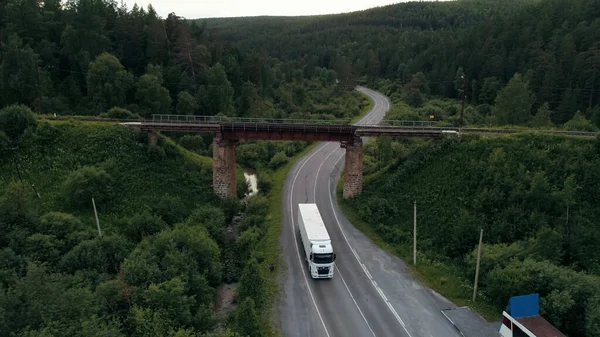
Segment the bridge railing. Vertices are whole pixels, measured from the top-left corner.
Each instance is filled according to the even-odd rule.
[[[285,119],[263,118],[250,118],[217,116],[185,115],[157,114],[153,114],[151,119],[125,119],[105,118],[93,116],[73,116],[43,117],[52,120],[69,120],[111,122],[140,122],[144,123],[151,122],[166,123],[189,124],[215,124],[230,123],[253,124],[265,123],[270,124],[290,124],[313,125],[325,125],[346,126],[353,125],[357,127],[409,127],[413,128],[426,127],[437,127],[438,122],[432,121],[413,121],[383,120],[378,123],[354,123],[349,119]]]
[[[377,124],[362,124],[365,126],[379,126],[400,127],[428,127],[437,126],[435,125],[439,123],[435,121],[412,121],[392,120],[383,120]]]
[[[185,115],[158,114],[153,114],[151,120],[152,122],[167,123],[183,123],[206,124],[218,124],[222,121],[220,116],[207,116]]]
[[[239,123],[256,124],[260,123],[279,124],[324,125],[352,125],[351,119],[289,119],[261,118],[228,117],[226,116],[206,116],[186,115],[152,114],[152,121],[162,123],[186,123],[209,124],[234,123]],[[431,127],[436,125],[437,121],[411,121],[389,120],[383,120],[378,123],[357,123],[356,126],[377,126],[400,127]]]
[[[256,124],[262,123],[271,124],[291,124],[314,125],[351,125],[351,119],[334,119],[328,120],[306,119],[285,119],[263,118],[250,118],[238,117],[216,116],[204,116],[182,115],[154,114],[152,116],[152,122],[165,123],[181,123],[212,124],[233,123]]]

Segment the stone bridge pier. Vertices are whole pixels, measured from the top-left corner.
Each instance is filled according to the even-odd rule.
[[[342,147],[346,149],[345,160],[343,183],[343,199],[354,197],[362,192],[363,178],[363,145],[361,137],[356,137],[352,143],[342,143]]]
[[[213,190],[220,198],[232,197],[236,197],[236,170],[235,147],[236,141],[223,139],[222,133],[217,133],[213,139]],[[341,147],[346,149],[343,183],[343,198],[349,198],[354,197],[362,192],[363,176],[363,144],[360,137],[356,137],[352,143],[341,142]]]
[[[236,197],[236,172],[235,149],[235,141],[228,140],[224,140],[221,133],[217,133],[213,139],[213,190],[220,198],[232,197]]]

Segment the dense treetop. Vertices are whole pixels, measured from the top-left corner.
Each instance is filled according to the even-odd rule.
[[[30,106],[36,113],[99,115],[114,107],[124,108],[147,119],[151,114],[164,113],[283,117],[296,113],[307,115],[326,103],[328,97],[316,101],[304,99],[309,89],[315,91],[334,84],[336,73],[322,68],[308,74],[291,61],[282,62],[264,52],[241,52],[236,46],[222,40],[202,24],[189,23],[172,12],[167,18],[160,18],[150,4],[147,9],[134,6],[131,10],[117,5],[116,1],[96,1],[86,0],[63,2],[56,0],[42,1],[0,1],[0,107],[16,103]],[[356,100],[358,93],[337,93],[341,102],[350,95]]]
[[[45,120],[45,115],[93,115],[115,118],[148,118],[157,113],[197,114],[283,118],[354,118],[365,108],[367,100],[356,92],[336,84],[337,73],[322,67],[307,75],[294,61],[283,62],[264,53],[244,52],[220,40],[201,25],[189,24],[174,14],[160,19],[150,5],[146,10],[136,6],[129,10],[107,0],[47,1],[0,1],[0,336],[263,336],[270,329],[268,306],[272,287],[265,276],[276,261],[278,223],[267,220],[268,200],[262,195],[249,200],[247,216],[236,226],[230,225],[234,214],[245,211],[237,200],[220,201],[211,190],[211,138],[197,135],[177,135],[178,146],[164,134],[155,145],[148,145],[148,135],[115,125]],[[263,170],[278,170],[307,145],[299,142],[245,142],[237,150],[239,164]],[[234,294],[240,307],[229,306],[220,313],[220,285],[233,282],[239,285]],[[246,188],[243,177],[238,177],[238,196],[243,198]],[[267,193],[273,183],[261,178],[261,193]],[[96,228],[92,197],[99,214],[101,231]]]
[[[363,82],[390,95],[394,103],[389,119],[434,119],[456,124],[460,97],[466,96],[465,120],[470,124],[506,124],[596,130],[600,123],[600,2],[593,0],[469,0],[403,3],[348,14],[290,18],[274,17],[186,20],[173,13],[161,19],[151,6],[126,9],[113,0],[39,1],[0,0],[0,235],[0,335],[97,336],[101,332],[113,336],[197,336],[224,325],[244,335],[263,336],[267,325],[265,261],[275,261],[262,251],[274,231],[266,220],[267,199],[254,198],[232,244],[224,233],[238,205],[212,201],[208,159],[182,150],[162,138],[158,146],[148,146],[144,135],[116,127],[39,122],[39,114],[96,115],[123,118],[149,117],[158,113],[196,114],[285,118],[350,118],[358,115],[366,101],[351,88]],[[482,297],[499,309],[509,296],[537,290],[542,296],[542,313],[560,328],[573,335],[598,336],[599,317],[597,237],[598,142],[521,136],[497,140],[473,139],[459,145],[445,141],[440,147],[381,139],[366,145],[365,173],[377,173],[362,195],[349,203],[386,241],[403,248],[410,235],[410,202],[414,198],[430,210],[421,217],[422,254],[429,260],[455,266],[460,277],[471,278],[478,227],[486,228],[485,260],[481,280]],[[264,171],[280,168],[306,144],[254,142],[238,146],[238,163]],[[238,308],[227,320],[215,315],[213,301],[219,284],[239,280]],[[210,156],[209,139],[186,134],[177,140],[188,150]],[[93,196],[102,215],[103,237],[97,234],[89,201]],[[266,173],[259,183],[266,192],[272,187]],[[214,331],[215,335],[234,336],[230,331]],[[174,181],[184,182],[187,188],[176,188]]]

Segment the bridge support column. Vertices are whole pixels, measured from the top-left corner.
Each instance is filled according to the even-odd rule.
[[[216,134],[213,140],[213,190],[219,197],[224,198],[231,196],[236,197],[236,185],[235,142],[226,140],[223,139],[221,134]]]
[[[150,130],[152,131],[148,131],[149,139],[149,144],[152,145],[157,145],[158,137],[158,131]]]
[[[353,144],[345,144],[346,151],[345,160],[344,176],[343,191],[343,196],[345,199],[353,197],[361,193],[362,192],[363,174],[363,146],[362,139],[359,137],[354,140]]]

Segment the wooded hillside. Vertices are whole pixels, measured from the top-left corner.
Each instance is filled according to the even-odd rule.
[[[331,86],[336,80],[336,74],[323,68],[306,75],[291,61],[282,62],[267,53],[241,52],[236,46],[221,40],[202,25],[189,24],[173,13],[164,19],[159,17],[150,5],[147,9],[134,6],[131,10],[117,6],[117,1],[70,1],[63,4],[57,0],[43,1],[0,1],[0,88],[2,92],[0,105],[4,106],[16,103],[28,105],[38,114],[60,114],[99,115],[114,107],[124,108],[143,117],[163,113],[266,117],[283,118],[300,114],[306,118],[313,112],[331,114],[332,104],[338,104],[346,99],[355,101],[361,97],[357,92],[336,92],[337,100],[328,101],[329,97],[316,99],[306,93]],[[128,116],[126,112],[113,112],[112,115]]]
[[[494,124],[525,124],[542,108],[554,124],[561,125],[573,118],[578,110],[588,119],[600,124],[600,2],[593,0],[543,0],[519,1],[458,0],[446,2],[421,2],[403,3],[347,14],[289,19],[284,26],[281,18],[206,20],[207,27],[213,27],[222,39],[236,41],[242,50],[265,51],[277,57],[304,63],[305,73],[311,73],[315,67],[328,67],[336,70],[341,81],[363,80],[372,86],[377,84],[377,78],[387,79],[388,94],[403,93],[412,98],[413,106],[422,107],[421,96],[433,95],[446,98],[458,99],[462,98],[462,74],[466,75],[466,100],[482,118],[494,116],[492,109],[498,92],[519,72],[527,84],[531,98],[519,101],[528,115],[524,118],[496,120]],[[424,86],[415,85],[414,81],[425,82]],[[471,117],[471,123],[484,123]]]
[[[418,261],[427,278],[428,269],[439,267],[451,274],[430,281],[438,285],[444,295],[463,300],[470,299],[475,272],[476,252],[480,228],[484,229],[484,244],[481,263],[478,301],[490,302],[500,313],[510,297],[535,292],[541,295],[541,314],[569,336],[600,336],[598,328],[600,302],[596,296],[600,289],[600,256],[595,248],[600,240],[600,233],[597,224],[600,214],[598,190],[600,186],[600,138],[595,140],[536,135],[517,135],[492,138],[466,137],[460,144],[453,139],[434,146],[426,142],[395,142],[381,139],[367,145],[365,157],[371,171],[379,173],[366,178],[363,194],[345,202],[347,211],[351,211],[410,263],[412,258],[413,199],[418,203]],[[450,287],[451,282],[443,282],[455,277],[463,280]]]
[[[77,115],[119,118],[151,118],[152,114],[218,115],[277,118],[354,118],[368,106],[368,100],[356,91],[336,85],[336,72],[323,68],[306,75],[295,62],[282,61],[263,53],[240,52],[234,45],[220,41],[201,26],[188,23],[174,14],[161,19],[152,8],[120,8],[115,1],[0,1],[0,335],[5,336],[256,336],[271,335],[270,304],[274,291],[269,274],[276,272],[278,222],[267,220],[270,201],[264,195],[274,186],[270,178],[261,179],[261,193],[244,207],[237,201],[221,201],[212,193],[211,138],[197,135],[172,135],[188,152],[168,138],[161,138],[157,146],[148,146],[148,136],[119,126],[74,122],[47,122],[46,115]],[[238,163],[261,170],[265,177],[281,168],[308,144],[243,142],[238,148]],[[224,283],[230,283],[237,303],[225,305],[220,290]],[[237,226],[229,227],[234,215],[245,211],[247,215]],[[96,227],[91,198],[98,209],[102,237]],[[246,187],[240,174],[237,195],[242,197]]]

